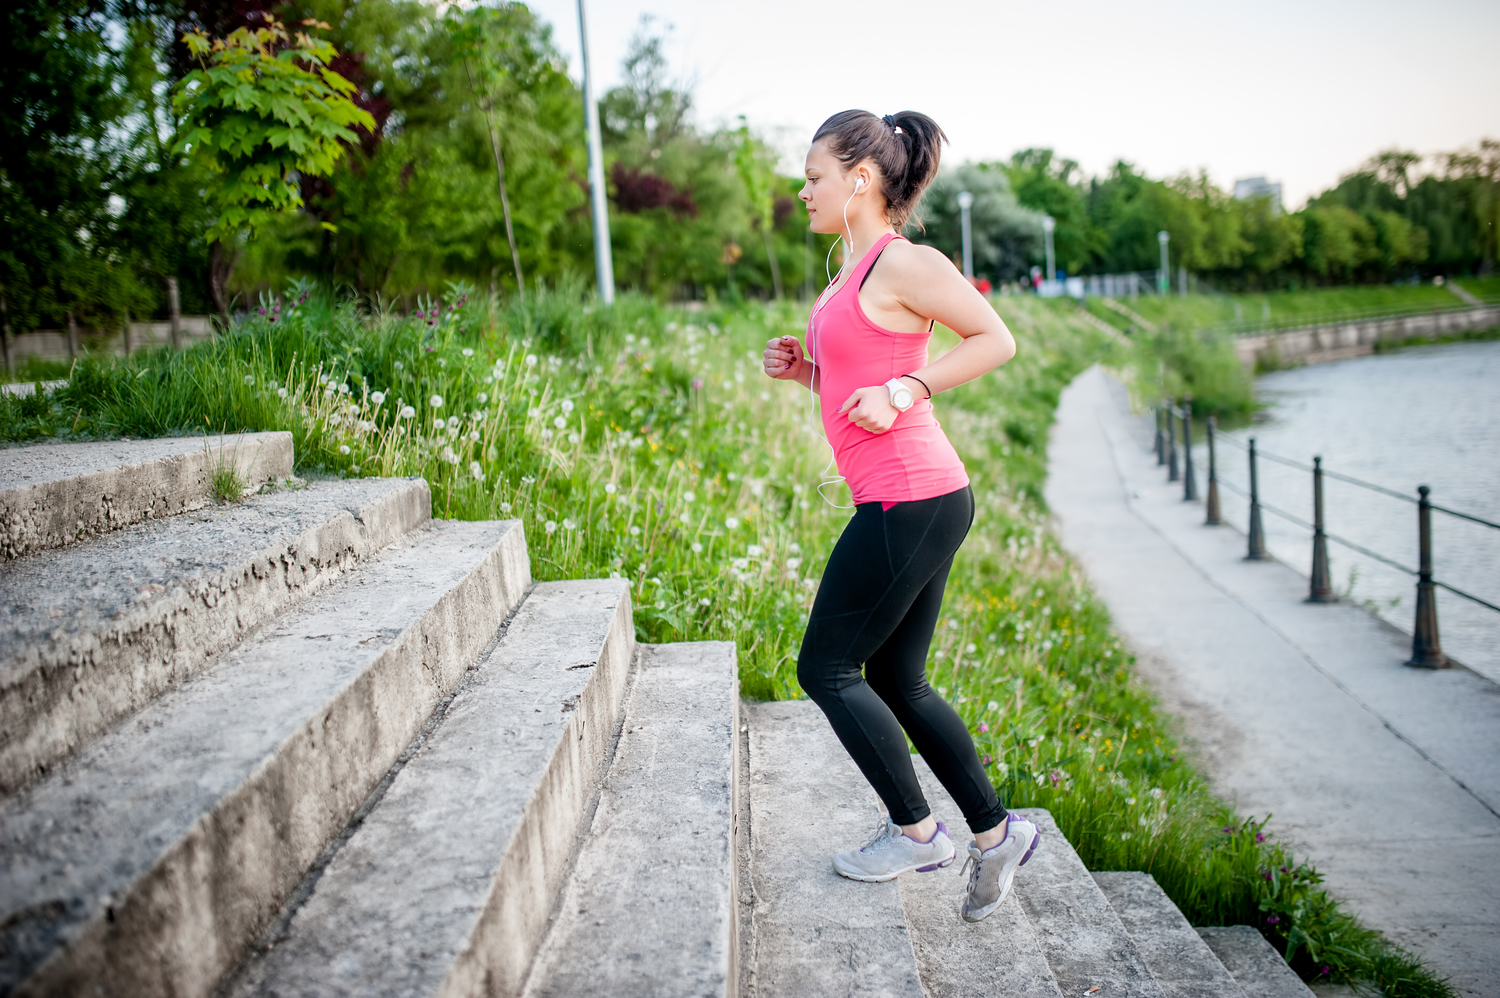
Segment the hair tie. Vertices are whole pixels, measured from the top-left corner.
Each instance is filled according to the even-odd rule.
[[[897,125],[892,115],[887,114],[883,116],[882,120],[890,127],[893,129],[894,133],[899,135],[904,133],[901,127]]]

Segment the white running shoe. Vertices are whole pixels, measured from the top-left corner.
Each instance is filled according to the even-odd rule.
[[[1006,838],[998,845],[981,852],[975,842],[970,844],[964,870],[970,872],[967,891],[962,910],[962,917],[968,922],[979,922],[1002,904],[1009,892],[1017,869],[1028,861],[1037,849],[1041,836],[1040,830],[1032,823],[1013,813],[1008,818]]]
[[[886,818],[871,839],[862,848],[836,854],[833,859],[834,870],[844,877],[864,882],[885,882],[911,871],[926,872],[949,866],[956,856],[956,850],[942,822],[937,822],[937,829],[929,842],[921,843],[903,834],[900,827]]]

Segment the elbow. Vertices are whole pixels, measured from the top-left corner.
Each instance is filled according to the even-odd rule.
[[[995,350],[995,366],[999,367],[1009,362],[1017,355],[1017,345],[1015,340],[1008,330],[1002,330],[997,339]]]

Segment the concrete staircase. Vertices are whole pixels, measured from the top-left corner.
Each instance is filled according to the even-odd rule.
[[[1044,813],[1045,847],[1023,872],[1014,900],[978,927],[958,919],[958,867],[876,886],[834,876],[828,853],[866,836],[878,815],[872,796],[811,703],[740,704],[733,644],[636,645],[627,582],[591,579],[533,585],[519,522],[434,522],[423,480],[293,481],[290,437],[270,433],[248,441],[164,441],[0,450],[0,512],[7,540],[0,587],[0,995],[481,995],[1070,995],[1288,995],[1271,987],[1279,960],[1253,930],[1192,930],[1144,874],[1088,874]],[[237,504],[214,501],[210,478],[228,460],[262,490]],[[958,813],[924,769],[940,815]]]

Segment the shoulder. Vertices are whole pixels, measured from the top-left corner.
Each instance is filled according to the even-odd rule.
[[[953,263],[940,251],[932,246],[913,243],[905,239],[893,239],[882,253],[884,263],[888,263],[892,272],[901,277],[922,280],[945,275],[955,269]]]

